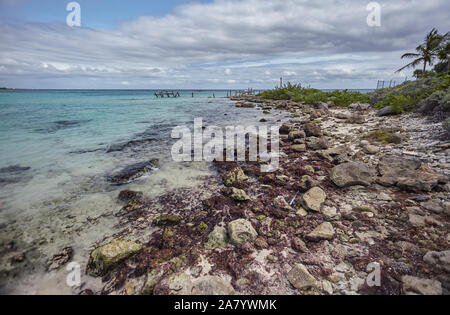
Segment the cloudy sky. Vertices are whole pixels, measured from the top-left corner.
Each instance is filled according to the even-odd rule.
[[[77,0],[81,7],[81,27],[69,27],[66,23],[68,0],[0,0],[0,86],[23,88],[187,88],[271,88],[277,84],[281,75],[285,80],[319,88],[374,88],[378,79],[402,81],[412,72],[393,73],[407,61],[399,59],[403,53],[414,49],[434,26],[442,33],[450,31],[450,0],[385,0],[377,2],[381,5],[381,27],[370,27],[367,22],[369,0],[220,0],[202,1],[176,0]]]

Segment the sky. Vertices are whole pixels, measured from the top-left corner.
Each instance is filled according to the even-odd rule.
[[[394,72],[408,61],[399,59],[403,53],[413,51],[434,26],[442,33],[450,31],[450,0],[388,0],[375,2],[380,5],[379,27],[367,22],[368,15],[374,16],[373,6],[368,10],[369,0],[211,0],[207,1],[179,0],[79,0],[81,25],[72,27],[66,24],[68,0],[0,0],[0,86],[15,88],[89,89],[231,89],[250,88],[259,89],[274,88],[282,75],[282,80],[322,89],[347,88],[354,89],[375,88],[378,80],[393,80],[400,82],[411,77],[412,71]]]

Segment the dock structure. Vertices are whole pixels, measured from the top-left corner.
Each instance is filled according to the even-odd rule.
[[[253,88],[249,88],[246,90],[231,90],[227,91],[227,96],[228,98],[232,97],[251,96],[252,96],[256,95],[262,91],[258,90],[254,90]]]
[[[177,91],[178,92],[172,91],[158,91],[153,94],[158,98],[160,98],[158,97],[164,98],[164,96],[167,96],[168,98],[172,97],[177,98],[175,97],[180,97],[180,93]]]

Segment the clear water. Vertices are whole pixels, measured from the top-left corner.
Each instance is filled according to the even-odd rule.
[[[225,91],[196,91],[193,99],[190,91],[182,91],[179,98],[155,98],[154,91],[106,90],[0,90],[0,246],[14,241],[14,249],[12,253],[0,250],[0,271],[8,276],[0,278],[0,291],[8,293],[70,293],[63,281],[64,270],[59,272],[60,277],[45,272],[44,263],[53,254],[65,246],[73,246],[76,260],[85,261],[88,254],[87,248],[105,235],[114,232],[116,217],[109,215],[121,208],[116,199],[118,192],[124,188],[143,191],[146,196],[154,196],[171,189],[193,186],[199,183],[201,176],[212,174],[207,163],[177,164],[171,161],[170,154],[171,143],[175,141],[170,136],[172,128],[177,125],[186,125],[191,128],[194,118],[202,117],[205,124],[222,126],[257,122],[264,115],[258,110],[237,108],[227,99]],[[118,187],[108,181],[107,176],[128,165],[154,158],[160,158],[159,170],[130,184]],[[10,261],[13,253],[25,253],[32,272],[23,271]],[[102,219],[92,221],[96,216]]]

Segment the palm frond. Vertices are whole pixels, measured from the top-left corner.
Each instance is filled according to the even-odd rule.
[[[423,60],[423,58],[419,58],[415,60],[401,68],[396,71],[396,73],[398,73],[404,70],[409,68],[413,68],[420,64]]]

